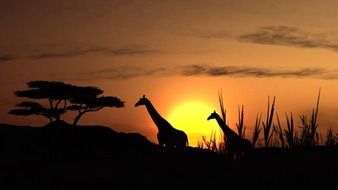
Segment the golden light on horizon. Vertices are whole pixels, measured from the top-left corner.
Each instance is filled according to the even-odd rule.
[[[217,139],[219,135],[219,128],[216,122],[207,121],[207,117],[215,110],[212,107],[202,101],[190,101],[177,105],[168,115],[168,120],[176,129],[183,130],[188,136],[189,142],[189,146],[194,146],[195,148],[198,144],[198,142],[202,140],[202,136],[205,136],[209,140],[212,133],[216,133]]]

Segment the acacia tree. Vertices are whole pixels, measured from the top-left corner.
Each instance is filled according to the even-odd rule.
[[[29,90],[20,90],[15,92],[16,97],[23,97],[32,99],[37,100],[47,99],[48,103],[44,105],[37,102],[29,101],[25,101],[16,105],[18,108],[14,109],[9,112],[10,114],[27,116],[30,115],[40,115],[45,117],[52,122],[60,119],[61,114],[65,113],[67,106],[67,99],[70,99],[69,93],[73,87],[72,85],[61,82],[49,81],[31,81],[27,83]]]
[[[16,105],[17,107],[21,107],[20,108],[14,109],[9,112],[10,114],[17,115],[27,116],[30,115],[40,115],[45,117],[51,122],[52,122],[58,118],[61,118],[59,117],[63,112],[64,114],[64,110],[60,109],[56,109],[54,110],[46,108],[40,104],[36,102],[29,101],[25,101]]]
[[[124,103],[118,99],[119,98],[109,96],[107,97],[103,96],[99,97],[95,96],[91,96],[87,97],[81,97],[75,98],[70,100],[70,102],[74,104],[70,106],[66,109],[71,110],[79,112],[78,113],[74,120],[73,124],[76,125],[80,119],[85,113],[98,111],[105,107],[123,107]]]
[[[73,89],[73,91],[71,97],[68,101],[73,105],[67,106],[67,110],[73,111],[77,111],[78,113],[74,120],[73,124],[76,125],[80,119],[85,113],[98,111],[105,107],[115,107],[120,108],[124,106],[124,102],[119,99],[119,98],[111,96],[102,96],[103,91],[102,90],[95,87],[77,87]]]
[[[115,107],[119,108],[124,106],[124,102],[119,99],[119,98],[111,96],[102,96],[103,90],[96,87],[82,87],[55,81],[31,81],[27,83],[29,90],[16,91],[15,94],[18,97],[23,97],[37,100],[46,99],[48,100],[47,107],[37,102],[29,101],[25,101],[15,105],[20,108],[13,109],[9,112],[10,114],[27,116],[30,115],[40,115],[48,118],[50,122],[60,120],[61,115],[68,111],[78,111],[78,114],[75,118],[73,124],[76,125],[81,117],[88,112],[92,112],[97,111],[105,107]]]

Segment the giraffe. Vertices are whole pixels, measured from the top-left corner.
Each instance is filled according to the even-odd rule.
[[[147,99],[144,94],[140,99],[135,105],[135,107],[142,105],[145,105],[149,114],[154,122],[158,129],[157,137],[159,145],[162,147],[184,147],[188,145],[188,138],[186,134],[183,131],[176,129],[166,120],[158,113],[152,104],[149,99]]]
[[[248,151],[252,148],[251,142],[249,140],[239,137],[239,135],[226,125],[226,124],[220,116],[214,111],[207,119],[208,120],[212,119],[216,119],[216,120],[218,124],[222,130],[227,140],[227,144],[229,149],[229,153],[231,157],[239,158],[242,154]]]

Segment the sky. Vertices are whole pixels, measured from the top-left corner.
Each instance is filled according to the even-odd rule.
[[[315,105],[319,89],[321,89],[319,113],[319,129],[324,135],[328,127],[338,131],[338,10],[338,2],[334,0],[317,1],[313,0],[260,0],[256,1],[244,0],[220,0],[216,1],[188,0],[184,1],[174,0],[161,1],[151,0],[63,0],[55,1],[33,0],[22,1],[14,0],[0,0],[0,84],[2,88],[0,95],[0,123],[40,126],[48,121],[37,116],[23,117],[14,116],[7,113],[23,98],[14,97],[14,91],[28,88],[26,82],[33,80],[61,81],[82,86],[96,86],[104,90],[104,95],[116,96],[126,102],[124,109],[106,108],[96,113],[89,113],[80,120],[80,124],[96,124],[108,126],[119,132],[136,132],[145,135],[149,140],[156,142],[157,129],[144,107],[133,107],[143,93],[148,97],[162,116],[178,126],[173,126],[186,132],[192,145],[196,145],[202,136],[210,136],[211,132],[219,130],[215,122],[205,120],[214,109],[219,112],[218,91],[222,90],[229,126],[234,129],[238,118],[238,106],[244,105],[247,136],[250,137],[257,114],[266,113],[268,98],[276,97],[276,110],[281,120],[285,120],[285,113],[293,113],[297,124],[301,114],[310,114]],[[70,119],[74,116],[69,114],[64,119]]]

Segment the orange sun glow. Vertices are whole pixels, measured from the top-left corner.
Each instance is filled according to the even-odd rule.
[[[202,136],[205,136],[208,141],[212,133],[216,133],[216,138],[218,138],[220,133],[219,128],[216,122],[207,121],[207,118],[214,109],[207,104],[200,101],[189,101],[191,102],[186,102],[175,107],[168,115],[168,121],[177,129],[182,130],[188,135],[189,141],[189,146],[197,146],[198,142],[202,140]]]

